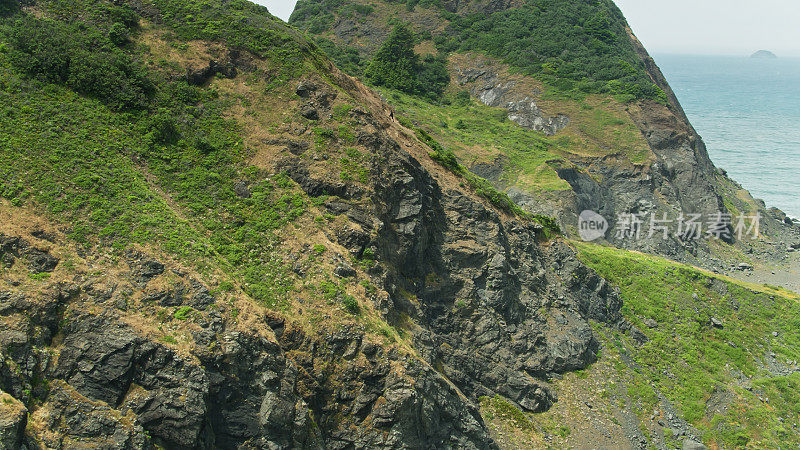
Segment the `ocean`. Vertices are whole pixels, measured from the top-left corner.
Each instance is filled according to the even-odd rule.
[[[777,207],[793,217],[800,218],[800,59],[753,59],[746,57],[666,55],[653,56],[664,73],[684,108],[691,122],[706,142],[711,159],[757,198],[764,199],[768,207]]]

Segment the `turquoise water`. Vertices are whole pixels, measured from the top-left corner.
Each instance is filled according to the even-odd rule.
[[[730,176],[739,182],[756,197],[764,199],[768,206],[778,207],[791,216],[800,218],[800,59],[784,59],[768,60],[743,57],[658,55],[655,58],[682,104],[690,120],[707,145],[710,156],[716,165],[727,170]]]

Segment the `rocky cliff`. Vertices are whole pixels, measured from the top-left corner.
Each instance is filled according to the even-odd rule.
[[[548,219],[521,210],[508,196],[473,175],[418,122],[410,122],[383,99],[394,94],[376,90],[341,72],[317,46],[258,6],[245,1],[98,1],[69,4],[48,1],[4,3],[0,11],[0,254],[0,448],[214,449],[218,448],[520,448],[581,445],[602,440],[603,445],[670,447],[665,420],[687,446],[703,440],[728,443],[728,428],[710,428],[696,407],[713,387],[717,409],[751,412],[757,395],[772,397],[775,410],[753,425],[774,440],[797,427],[785,404],[793,397],[738,373],[759,374],[765,348],[751,345],[767,328],[765,316],[785,327],[769,342],[771,383],[791,383],[798,364],[782,364],[775,355],[795,358],[794,296],[777,288],[742,287],[683,265],[577,244],[558,235]],[[645,134],[613,121],[634,150],[646,138],[661,150],[658,162],[676,166],[658,176],[639,163],[613,164],[589,149],[586,158],[552,161],[564,192],[514,195],[534,213],[555,214],[569,201],[592,206],[602,197],[615,206],[657,196],[660,202],[715,208],[719,197],[673,184],[677,176],[712,183],[702,145],[672,106],[652,100],[612,110],[640,118]],[[580,123],[581,115],[554,112],[530,77],[513,75],[495,59],[464,61],[454,57],[449,66],[465,90],[504,113],[488,117],[539,149]],[[734,357],[724,376],[711,377],[718,365],[683,366],[699,350],[717,356],[722,341],[747,353]],[[505,11],[515,2],[450,2],[449,13]],[[673,368],[699,377],[691,395],[668,385]],[[694,282],[653,286],[642,282],[670,272]],[[751,387],[740,406],[726,395],[739,385]],[[593,412],[561,414],[578,403]],[[572,137],[589,141],[596,133],[590,129]],[[646,358],[660,356],[669,372]],[[668,305],[652,313],[647,301]],[[723,425],[745,420],[726,416]],[[674,292],[675,300],[654,296]]]
[[[452,92],[466,91],[478,102],[496,109],[505,109],[510,122],[550,137],[546,165],[531,157],[515,157],[513,149],[487,138],[486,143],[475,143],[474,134],[455,136],[441,125],[447,121],[428,120],[429,115],[453,115],[447,106],[414,109],[386,99],[449,146],[463,162],[531,211],[555,215],[568,235],[577,237],[578,215],[585,210],[597,211],[611,223],[604,240],[616,246],[650,252],[720,270],[738,261],[730,255],[744,252],[779,258],[798,232],[780,211],[769,210],[713,165],[702,139],[694,130],[665,78],[612,1],[570,4],[542,1],[528,5],[517,2],[378,2],[371,11],[348,8],[362,3],[355,1],[336,6],[326,1],[301,1],[291,22],[342,48],[357,51],[366,62],[388,34],[390,16],[409,25],[419,36],[418,50],[423,54],[435,53],[448,59]],[[640,240],[624,237],[628,215],[676,221],[681,215],[700,214],[709,224],[717,214],[736,216],[763,215],[764,242],[738,241],[735,235],[725,239],[734,249],[722,251],[703,240],[686,239],[673,229],[666,240],[645,234]],[[658,95],[636,94],[637,98],[623,98],[638,89],[614,90],[636,76],[641,84],[653,83]],[[536,29],[538,23],[562,21],[561,29],[575,28],[578,37],[565,31],[557,37]],[[598,63],[592,58],[624,58],[625,75],[616,75],[617,66],[593,70]],[[542,177],[554,174],[564,183],[556,186]],[[577,45],[589,45],[589,57],[572,47]],[[519,46],[529,45],[528,55],[516,56]],[[572,55],[577,61],[561,61],[553,55]],[[614,77],[620,77],[601,88],[592,87]],[[594,29],[599,19],[604,25],[604,34]]]
[[[35,111],[50,104],[33,100],[47,88],[58,94],[46,99],[58,108],[71,102],[93,127],[124,117],[155,128],[146,137],[134,126],[126,132],[151,143],[139,148],[109,146],[95,154],[97,164],[118,171],[109,179],[94,167],[69,179],[59,178],[67,147],[78,171],[93,153],[96,136],[71,146],[84,129],[67,127],[69,116],[54,115],[46,125],[61,128],[60,134],[38,135],[24,129],[41,124],[27,115],[3,152],[15,163],[14,192],[5,191],[0,229],[1,279],[0,388],[8,399],[3,406],[3,448],[412,448],[495,448],[477,406],[479,398],[498,396],[527,411],[546,411],[558,399],[548,382],[553,376],[586,367],[597,359],[600,343],[589,321],[619,325],[621,302],[614,289],[578,260],[574,251],[560,239],[548,240],[540,224],[494,205],[429,157],[427,146],[391,117],[379,96],[335,67],[262,10],[249,5],[250,20],[267,20],[267,31],[300,49],[291,61],[276,60],[268,43],[266,54],[224,39],[175,40],[170,23],[191,9],[157,2],[91,6],[127,16],[131,33],[119,59],[146,66],[169,57],[171,63],[150,69],[155,91],[182,88],[191,108],[188,117],[151,124],[148,112],[110,110],[98,99],[75,97],[68,82],[33,82],[12,56],[3,58],[4,84],[10,104],[32,102]],[[77,14],[90,30],[107,26],[104,21],[47,2],[24,5],[7,20],[6,37],[51,25],[59,34],[71,31],[58,23],[63,14]],[[91,203],[55,209],[34,191],[24,167],[43,158],[52,164],[38,179]],[[234,145],[214,142],[216,129],[190,143],[192,129],[216,120],[220,115]],[[281,207],[294,204],[289,221],[268,229],[264,202]],[[211,154],[214,185],[189,185]],[[140,220],[144,227],[128,233],[101,232],[95,220],[109,220],[106,231]],[[134,195],[151,202],[147,210],[137,210],[118,195]],[[226,241],[216,227],[247,235],[241,241]],[[230,20],[223,5],[204,16],[211,20]],[[242,260],[230,250],[263,241]],[[211,210],[198,209],[192,202],[202,201],[208,188],[212,194]],[[186,233],[180,245],[170,246],[171,233]],[[24,155],[23,140],[42,150]],[[12,52],[38,51],[12,42]],[[94,179],[100,190],[79,181],[84,175]],[[115,193],[119,182],[131,187]]]

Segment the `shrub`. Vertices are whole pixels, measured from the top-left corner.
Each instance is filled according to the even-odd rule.
[[[12,46],[11,59],[14,65],[29,76],[48,82],[61,83],[82,94],[97,98],[115,109],[144,108],[155,89],[143,67],[135,63],[123,52],[114,46],[108,36],[102,35],[95,29],[24,16],[13,24],[9,33]]]
[[[360,307],[358,303],[357,299],[350,295],[344,295],[342,298],[342,303],[346,311],[354,315],[360,315]]]
[[[118,46],[126,45],[130,40],[129,35],[129,31],[127,27],[121,23],[117,22],[112,25],[109,31],[108,35],[111,42]]]
[[[183,321],[189,318],[192,312],[194,311],[192,307],[188,306],[180,306],[174,313],[173,317],[177,320]]]

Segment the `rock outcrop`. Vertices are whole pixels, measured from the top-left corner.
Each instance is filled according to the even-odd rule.
[[[560,114],[550,117],[545,115],[530,95],[540,95],[540,92],[525,93],[515,88],[515,82],[511,80],[500,80],[499,75],[490,68],[479,63],[475,66],[467,68],[461,67],[454,67],[457,75],[456,80],[459,85],[468,89],[471,95],[477,98],[487,106],[505,108],[508,112],[508,119],[514,122],[521,127],[542,132],[547,135],[554,135],[570,123],[570,119],[566,115]]]
[[[0,449],[5,450],[15,450],[22,447],[24,439],[24,432],[26,427],[28,410],[21,402],[8,394],[0,390]]]

